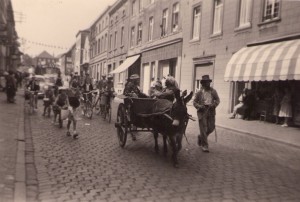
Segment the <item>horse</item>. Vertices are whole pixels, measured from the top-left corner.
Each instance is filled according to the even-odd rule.
[[[180,91],[178,88],[174,93],[176,101],[173,103],[171,109],[164,113],[159,115],[151,116],[148,122],[150,127],[153,129],[153,133],[155,142],[155,150],[158,154],[159,149],[158,144],[158,134],[162,134],[163,138],[164,153],[166,154],[168,149],[167,148],[167,139],[168,139],[172,148],[172,158],[174,167],[178,168],[178,161],[177,156],[182,147],[182,138],[185,132],[189,119],[191,118],[187,111],[186,105],[191,99],[193,95],[192,91],[188,96],[186,90],[180,96]]]

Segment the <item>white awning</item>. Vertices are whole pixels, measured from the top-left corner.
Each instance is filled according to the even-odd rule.
[[[128,69],[140,56],[141,55],[134,55],[136,56],[129,57],[119,66],[114,70],[109,73],[112,74],[120,73]]]
[[[233,55],[226,67],[224,78],[225,81],[259,81],[296,80],[300,80],[300,39],[274,43],[262,45],[246,47],[243,48]]]

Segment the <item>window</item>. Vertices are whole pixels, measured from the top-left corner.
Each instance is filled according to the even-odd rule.
[[[267,21],[277,19],[275,18],[279,18],[279,14],[280,0],[265,0],[264,4],[264,8],[263,21]]]
[[[121,72],[120,74],[119,72],[118,83],[123,83],[124,77],[125,72]],[[123,62],[122,59],[119,63],[120,66]]]
[[[134,38],[135,32],[135,27],[132,27],[131,30],[131,36],[130,47],[133,47],[134,45],[134,40],[135,42]]]
[[[113,26],[113,20],[111,20],[110,26]]]
[[[132,3],[132,15],[133,17],[136,13],[136,0],[133,0]]]
[[[141,12],[142,11],[144,6],[143,3],[144,0],[139,0],[139,11]]]
[[[137,45],[141,45],[142,43],[142,25],[141,22],[138,26],[137,39]]]
[[[114,48],[118,47],[117,46],[117,31],[115,31],[114,42]]]
[[[172,21],[172,31],[174,32],[178,31],[179,17],[179,3],[177,3],[173,5]]]
[[[105,52],[107,49],[107,34],[105,34],[104,47]]]
[[[161,29],[162,29],[161,32],[161,36],[165,36],[167,33],[167,28],[168,20],[167,22],[168,18],[168,9],[167,9],[163,10],[162,22]]]
[[[150,17],[149,20],[149,30],[148,28],[149,31],[148,36],[148,40],[151,41],[153,40],[153,35],[154,21],[153,17]]]
[[[101,31],[101,22],[99,25],[99,34]]]
[[[123,13],[123,17],[125,17],[126,14],[125,9],[121,12]]]
[[[101,51],[102,53],[105,49],[105,43],[103,35],[102,38],[102,42]]]
[[[251,16],[252,0],[240,0],[240,4],[239,17],[239,27],[246,27],[250,26]]]
[[[121,46],[124,45],[124,33],[125,35],[124,31],[124,27],[121,27]]]
[[[198,40],[200,37],[200,31],[201,15],[201,7],[199,6],[195,7],[194,7],[193,11],[193,15],[192,32],[192,39],[194,40]]]
[[[109,41],[109,50],[112,50],[112,37],[113,37],[111,33]]]
[[[98,55],[100,52],[100,45],[101,47],[100,39],[98,39]]]
[[[222,0],[214,0],[214,10],[213,27],[213,34],[220,34],[222,30],[221,31],[222,23],[222,16],[223,8],[223,4]]]

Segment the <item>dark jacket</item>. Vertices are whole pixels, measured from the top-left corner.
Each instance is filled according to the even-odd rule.
[[[206,106],[204,103],[204,90],[202,87],[195,95],[195,97],[193,103],[194,107],[198,110],[197,111],[198,118],[201,118],[204,113],[209,110],[210,114],[214,116],[216,114],[215,112],[215,108],[219,105],[220,101],[219,97],[216,90],[211,87],[209,87],[211,88],[207,91],[211,93],[212,97],[212,105],[210,106]]]

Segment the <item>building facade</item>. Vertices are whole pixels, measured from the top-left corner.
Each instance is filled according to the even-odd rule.
[[[77,71],[79,75],[83,75],[84,73],[88,71],[88,63],[83,63],[84,44],[85,41],[87,36],[88,36],[90,31],[88,30],[80,30],[76,35],[75,51],[76,49],[75,57],[74,70],[76,73]]]
[[[91,30],[90,35],[90,52],[89,50],[90,58],[90,71],[93,78],[97,80],[100,80],[102,75],[106,75],[107,74],[107,70],[106,66],[107,62],[107,57],[108,37],[109,15],[108,13],[110,8],[111,7],[107,7],[101,14],[92,25],[90,29]]]
[[[126,27],[126,24],[122,25],[125,30],[125,34],[128,33],[128,38],[124,43],[121,36],[121,39],[117,45],[122,47],[123,42],[127,47],[127,52],[122,53],[127,56],[125,61],[122,59],[123,64],[113,71],[116,75],[120,89],[124,88],[125,81],[130,75],[135,73],[140,75],[141,79],[141,88],[144,93],[148,94],[149,91],[151,78],[160,79],[169,75],[174,76],[178,81],[180,77],[181,51],[182,43],[182,32],[180,16],[180,0],[158,0],[154,1],[148,0],[128,0],[128,14],[129,20]],[[116,16],[115,15],[111,21],[116,20]],[[122,92],[121,89],[118,93]]]
[[[107,72],[114,75],[114,82],[115,90],[118,94],[122,93],[125,84],[125,80],[128,74],[126,70],[115,73],[114,70],[120,67],[127,58],[128,46],[129,21],[130,9],[129,11],[130,0],[117,0],[111,7],[109,13],[108,41],[107,56]]]
[[[299,18],[300,16],[299,10],[300,2],[276,0],[272,1],[264,0],[257,1],[251,0],[234,0],[230,1],[218,0],[205,1],[197,0],[186,0],[182,5],[185,14],[183,17],[183,41],[182,58],[181,89],[196,90],[200,88],[200,80],[202,75],[207,74],[213,79],[213,86],[219,93],[221,100],[221,104],[217,109],[226,113],[230,112],[237,101],[237,98],[245,86],[254,90],[261,88],[265,85],[271,85],[278,84],[280,79],[275,79],[271,77],[267,79],[262,78],[266,72],[254,73],[249,69],[244,72],[247,78],[238,79],[234,78],[234,70],[230,71],[230,61],[233,57],[234,53],[238,53],[242,48],[246,48],[245,53],[240,55],[246,61],[237,68],[235,73],[239,74],[245,66],[250,66],[250,62],[252,62],[260,59],[267,66],[268,59],[260,58],[260,54],[252,55],[247,51],[247,47],[252,46],[257,46],[266,51],[256,53],[268,53],[265,44],[270,44],[273,42],[282,42],[299,38],[300,28]],[[282,59],[283,55],[278,52],[274,60],[274,64],[279,65],[278,60]],[[260,74],[258,79],[252,79],[253,74]],[[289,44],[282,44],[288,50]],[[268,57],[275,53],[275,48]],[[296,40],[289,43],[298,43]],[[225,80],[224,74],[228,74]],[[265,71],[271,71],[270,69]]]
[[[0,5],[0,73],[5,71],[12,70],[16,70],[17,68],[20,64],[20,57],[21,53],[18,48],[20,45],[17,40],[18,38],[17,33],[15,29],[15,22],[14,18],[12,5],[11,0],[1,0]]]

